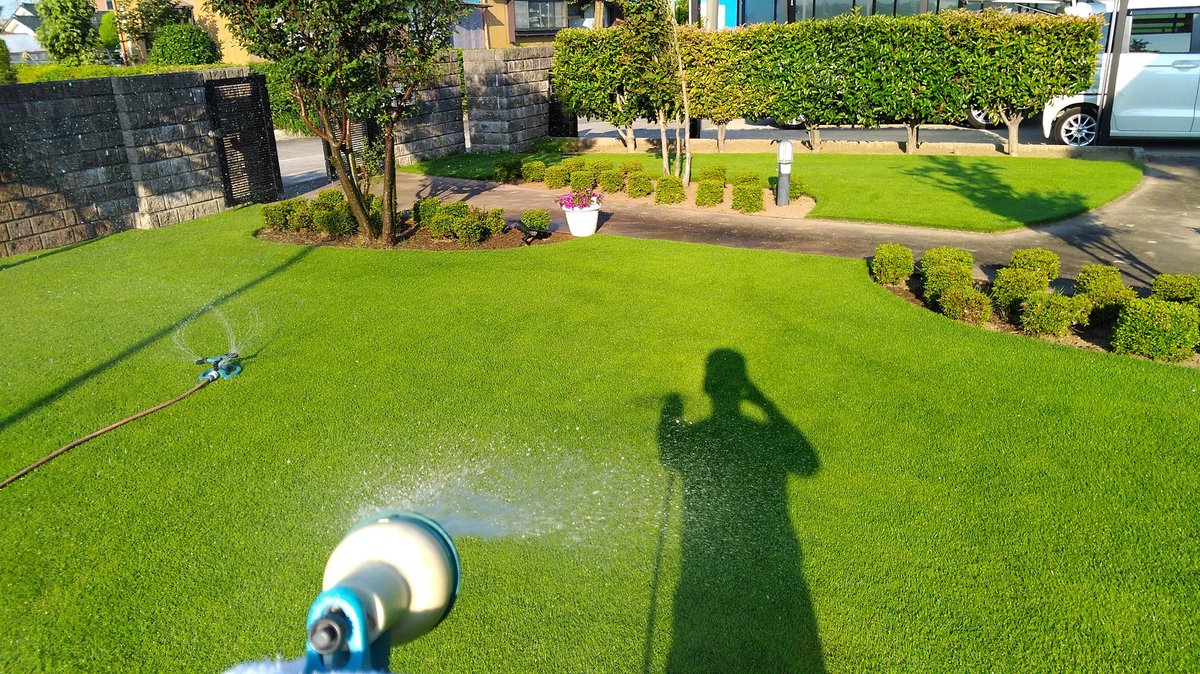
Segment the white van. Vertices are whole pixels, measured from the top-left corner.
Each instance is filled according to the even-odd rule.
[[[1066,10],[1071,13],[1103,14],[1105,21],[1101,44],[1105,44],[1091,91],[1076,96],[1055,98],[1044,110],[1042,121],[1044,135],[1056,143],[1080,146],[1094,144],[1099,136],[1101,89],[1114,49],[1120,49],[1109,133],[1111,137],[1168,138],[1200,138],[1200,0],[1150,0],[1129,0],[1130,13],[1124,36],[1111,35],[1116,2],[1081,3]]]

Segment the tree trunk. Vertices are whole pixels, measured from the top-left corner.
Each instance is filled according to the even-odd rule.
[[[807,122],[805,123],[806,128],[809,139],[809,144],[810,148],[814,153],[820,151],[820,128],[818,124]]]
[[[719,154],[724,151],[727,123],[723,122],[717,125],[717,150]]]
[[[674,151],[675,155],[674,160],[675,166],[674,173],[676,177],[682,177],[682,170],[681,155],[683,144],[681,141],[681,130],[680,126],[681,120],[677,116],[674,121],[675,122],[674,131],[675,146]]]
[[[383,165],[383,191],[381,239],[387,246],[392,243],[395,230],[396,196],[396,175],[394,143],[394,132],[396,121],[390,118],[383,131],[384,152]]]
[[[626,144],[627,152],[632,153],[636,151],[636,139],[633,125],[631,124],[626,127],[626,131],[628,140]]]
[[[330,156],[330,160],[333,165],[348,205],[358,225],[360,231],[365,232],[365,236],[370,240],[371,236],[368,215],[364,206],[363,196],[354,178],[351,168],[346,166],[342,153],[342,148],[346,142],[344,138],[339,142],[332,145]],[[330,134],[331,139],[339,137],[332,125],[327,112],[322,111],[319,116],[325,131]]]
[[[907,140],[905,146],[905,154],[915,154],[919,147],[919,123],[906,122],[905,125],[907,133]]]
[[[669,152],[666,117],[664,112],[660,110],[657,114],[657,120],[659,125],[660,137],[660,151],[662,163],[662,175],[666,176],[670,174],[669,157]]]
[[[1023,114],[1002,114],[1003,119],[1008,129],[1008,135],[1007,152],[1009,156],[1017,156],[1019,147],[1018,130],[1020,124],[1023,120]]]

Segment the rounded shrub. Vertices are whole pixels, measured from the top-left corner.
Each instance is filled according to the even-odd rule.
[[[973,267],[974,263],[972,254],[968,251],[952,247],[942,246],[927,250],[921,260],[922,271],[934,267],[948,265],[964,266],[970,271]]]
[[[913,254],[910,248],[894,243],[885,243],[877,246],[871,261],[871,272],[879,283],[887,285],[901,285],[911,276],[915,268]]]
[[[504,208],[494,208],[487,211],[483,219],[483,224],[489,236],[502,234],[507,227],[507,222],[504,217]]]
[[[1191,357],[1200,341],[1200,313],[1195,306],[1151,298],[1131,300],[1121,308],[1112,340],[1113,350],[1118,353],[1142,355],[1156,360],[1177,361],[1185,360]]]
[[[155,33],[148,57],[149,63],[159,65],[200,65],[217,63],[219,59],[217,47],[210,36],[202,29],[194,24],[169,24],[161,28]]]
[[[610,193],[616,193],[624,191],[625,185],[625,175],[618,170],[609,169],[601,173],[598,179],[598,185],[603,192]]]
[[[1009,266],[1013,268],[1028,269],[1036,269],[1041,271],[1046,275],[1047,281],[1052,281],[1058,278],[1060,267],[1059,256],[1050,250],[1040,248],[1014,250],[1011,255]]]
[[[1200,308],[1200,275],[1188,274],[1160,274],[1152,282],[1150,297],[1166,301],[1187,303]]]
[[[974,280],[970,269],[960,265],[943,265],[927,269],[922,268],[922,295],[927,302],[940,306],[939,302],[942,295],[952,287],[973,287]]]
[[[457,219],[452,233],[458,242],[460,246],[466,246],[479,245],[488,233],[488,228],[484,219],[479,217],[471,217],[466,217]]]
[[[544,175],[545,184],[547,188],[554,189],[558,189],[566,186],[570,178],[570,174],[567,168],[560,164],[546,168]]]
[[[493,180],[502,183],[516,182],[522,178],[522,164],[519,157],[504,157],[495,161],[493,165]]]
[[[1015,310],[1021,302],[1040,295],[1044,295],[1048,289],[1048,280],[1043,270],[1039,269],[1028,269],[1005,267],[998,271],[992,287],[992,296],[998,308],[1012,316]]]
[[[357,230],[357,224],[348,206],[344,205],[331,209],[319,208],[314,209],[312,215],[313,223],[316,228],[333,238],[339,238],[351,235]]]
[[[1074,288],[1076,297],[1088,301],[1094,313],[1098,313],[1111,320],[1121,305],[1138,297],[1134,290],[1123,283],[1120,269],[1116,266],[1099,264],[1089,264],[1082,267],[1075,281]]]
[[[575,171],[570,174],[570,188],[576,192],[581,192],[595,188],[595,176],[589,171],[583,170]]]
[[[764,202],[763,189],[759,181],[735,182],[732,192],[732,208],[744,213],[758,212],[764,210]]]
[[[652,194],[654,190],[654,184],[652,179],[649,175],[642,171],[629,173],[628,178],[627,194],[632,197],[639,198],[648,196]]]
[[[297,208],[307,202],[302,198],[294,198],[263,206],[261,213],[262,223],[264,227],[281,231],[289,229],[289,215]]]
[[[564,158],[558,165],[566,169],[569,173],[583,170],[585,169],[586,161],[584,157],[578,156],[574,156],[572,157]]]
[[[460,218],[452,213],[439,211],[425,224],[430,236],[436,238],[448,238],[452,236],[457,228]]]
[[[598,184],[601,176],[604,172],[613,170],[613,161],[601,159],[588,163],[587,169],[593,173],[595,182]]]
[[[521,174],[523,179],[528,182],[540,182],[544,180],[545,173],[547,168],[544,162],[535,160],[521,163]]]
[[[346,205],[346,201],[343,192],[339,189],[327,189],[319,192],[312,205],[314,209],[325,210],[333,210]]]
[[[1027,299],[1020,314],[1020,324],[1023,332],[1030,335],[1052,335],[1061,337],[1066,335],[1074,324],[1088,325],[1091,303],[1083,296],[1071,297],[1056,292],[1046,295],[1038,295]]]
[[[698,183],[695,202],[697,206],[705,207],[717,205],[724,201],[725,187],[723,180],[710,179],[706,180],[702,180]]]
[[[958,284],[951,286],[944,291],[937,300],[942,313],[952,319],[978,325],[985,323],[991,316],[994,311],[990,300],[986,294],[971,285]]]
[[[294,231],[298,231],[302,229],[311,229],[314,225],[312,214],[311,203],[306,200],[300,199],[299,201],[287,216],[287,229]]]
[[[524,226],[534,229],[547,229],[551,222],[551,217],[548,211],[541,209],[533,209],[523,213],[520,220]]]
[[[420,226],[429,224],[437,213],[443,203],[441,198],[433,196],[429,196],[420,199],[415,202],[412,208],[412,216],[415,223]]]
[[[657,190],[655,194],[655,203],[662,204],[674,204],[682,202],[685,197],[683,184],[680,178],[672,176],[664,176],[658,181]]]
[[[734,185],[743,184],[753,184],[761,187],[762,183],[762,179],[761,175],[755,172],[744,172],[737,175],[732,181]]]
[[[644,172],[644,164],[637,160],[627,160],[620,164],[619,169],[624,175],[628,176],[633,173]]]
[[[695,171],[694,177],[698,182],[713,181],[718,181],[723,185],[727,182],[727,172],[726,167],[722,164],[718,164],[699,168]]]

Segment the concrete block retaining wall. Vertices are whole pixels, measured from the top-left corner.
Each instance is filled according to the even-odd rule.
[[[535,141],[549,134],[549,74],[553,50],[551,46],[494,50],[464,50],[463,57],[467,86],[468,115],[472,152],[518,151],[528,149]]]

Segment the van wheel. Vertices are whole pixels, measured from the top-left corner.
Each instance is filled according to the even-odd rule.
[[[1052,137],[1055,143],[1072,146],[1088,146],[1096,144],[1099,134],[1099,120],[1097,112],[1093,108],[1076,106],[1065,109],[1061,115],[1057,118],[1053,126]]]
[[[999,125],[998,120],[995,114],[973,105],[967,108],[966,121],[967,125],[976,129],[986,129],[993,128]]]

